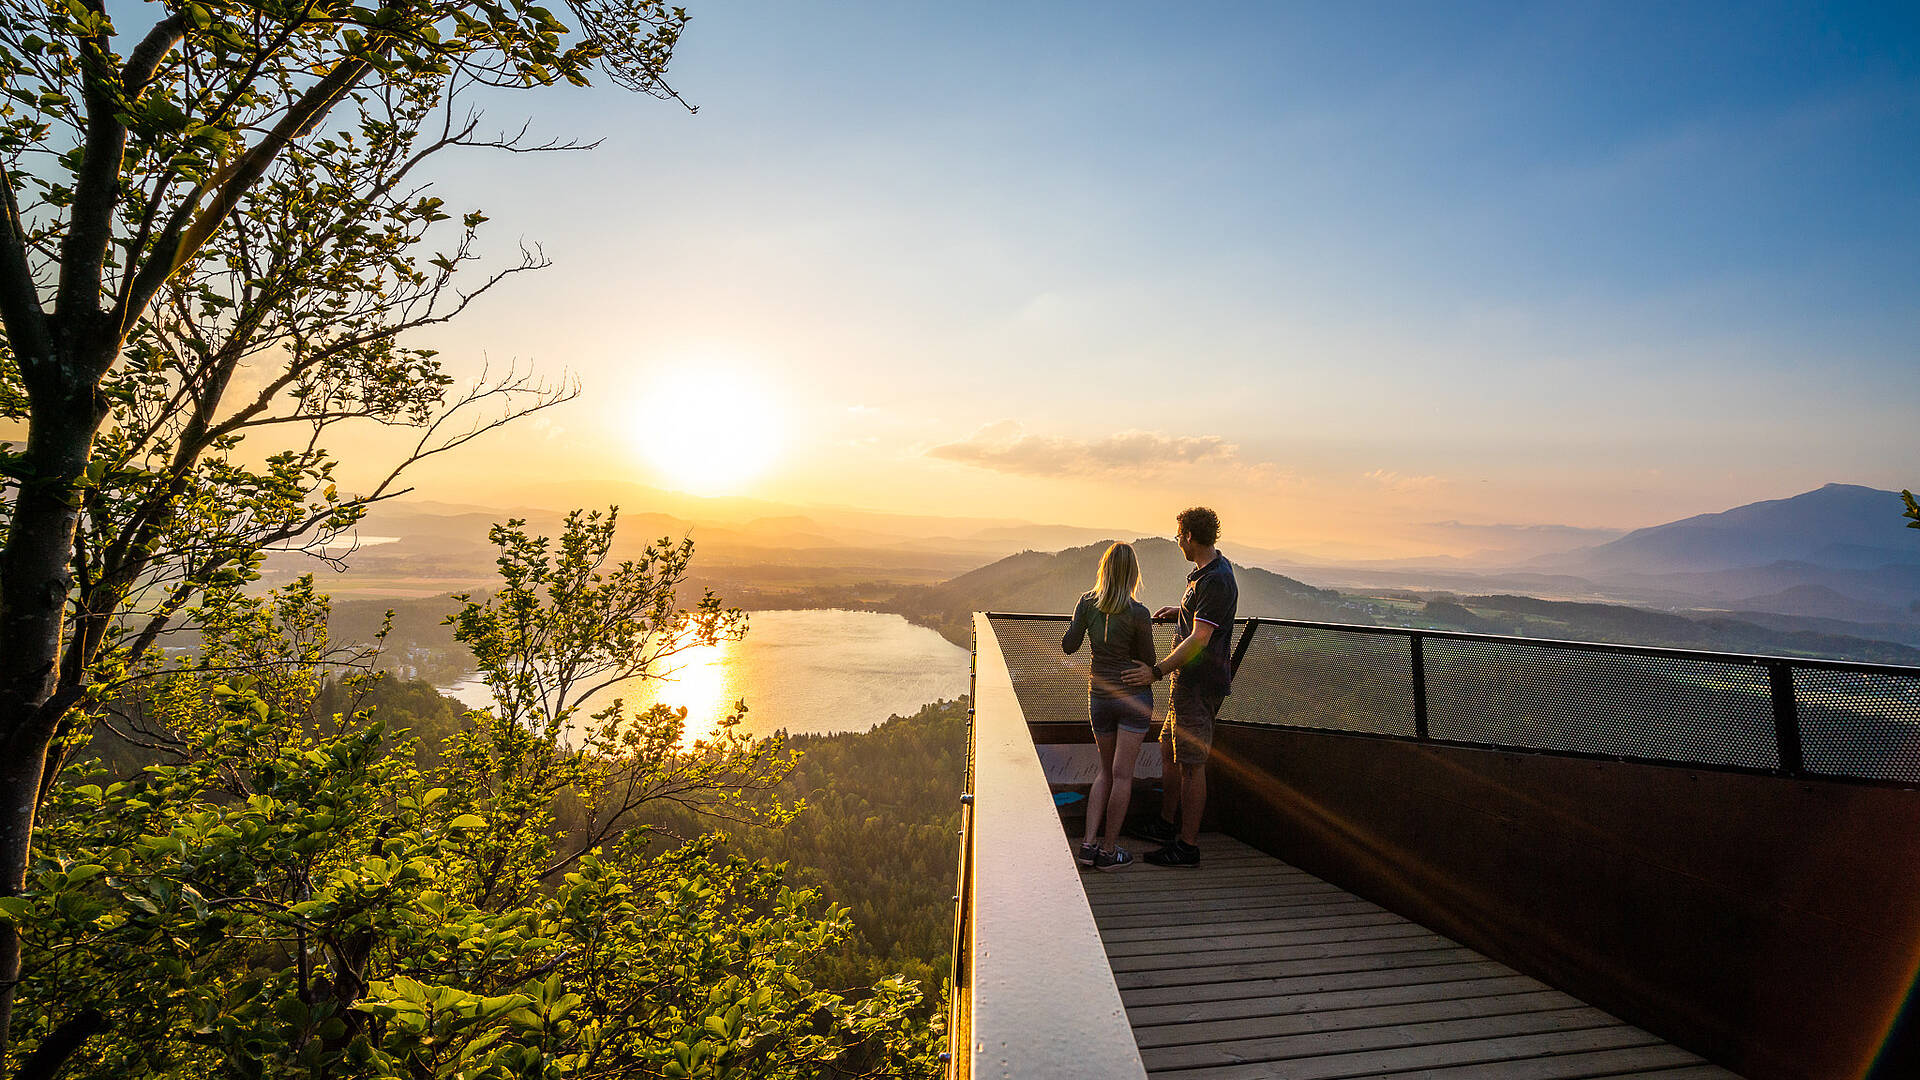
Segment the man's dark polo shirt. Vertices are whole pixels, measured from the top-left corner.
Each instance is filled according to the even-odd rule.
[[[1224,696],[1228,693],[1231,679],[1231,643],[1237,607],[1238,590],[1232,568],[1225,556],[1217,552],[1212,560],[1190,572],[1178,619],[1176,640],[1184,640],[1191,635],[1196,619],[1212,624],[1215,628],[1202,652],[1173,674],[1181,689],[1202,694]]]

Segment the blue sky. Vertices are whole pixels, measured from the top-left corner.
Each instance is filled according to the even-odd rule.
[[[912,511],[987,513],[1094,524],[1155,523],[1190,497],[1231,503],[1250,532],[1273,544],[1396,547],[1396,523],[1437,520],[1636,526],[1845,480],[1892,488],[1920,482],[1912,418],[1920,390],[1920,6],[1810,5],[988,5],[695,5],[673,79],[699,114],[604,87],[501,96],[487,104],[502,124],[530,115],[538,132],[605,139],[590,156],[468,158],[445,170],[448,203],[488,209],[498,244],[537,239],[557,264],[436,340],[455,358],[516,356],[581,375],[589,396],[541,429],[540,453],[481,447],[441,477],[538,486],[553,474],[699,489],[699,479],[647,449],[648,409],[688,409],[661,381],[674,369],[726,368],[749,397],[766,465],[728,483],[734,493]]]

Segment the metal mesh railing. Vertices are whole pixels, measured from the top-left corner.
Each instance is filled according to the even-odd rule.
[[[1518,647],[1502,642],[1437,639],[1424,641],[1429,735],[1444,740],[1772,770],[1779,766],[1768,671],[1751,664],[1549,647]]]
[[[1085,721],[1088,713],[1088,690],[1091,649],[1086,643],[1074,654],[1064,654],[1060,645],[1069,618],[1004,616],[990,616],[1021,707],[1030,721]],[[1173,627],[1169,624],[1154,625],[1155,648],[1161,656],[1172,649]],[[1156,688],[1154,723],[1164,720],[1167,703],[1164,685]]]
[[[1911,782],[1920,776],[1920,700],[1914,676],[1876,671],[1818,668],[1794,670],[1794,700],[1803,759],[1809,772]]]
[[[1251,638],[1244,638],[1246,622],[1238,629],[1246,643],[1230,695],[1220,714],[1222,719],[1413,737],[1416,733],[1410,654],[1404,641],[1380,635],[1346,633],[1318,628],[1267,625]]]
[[[1236,677],[1221,719],[1484,746],[1779,773],[1920,785],[1920,669],[1893,666],[1252,618],[1236,625]],[[1087,652],[1067,657],[1059,649],[1066,616],[994,614],[990,617],[1028,720],[1071,721],[1086,717]],[[1171,649],[1171,626],[1155,627],[1161,656]],[[1156,688],[1156,721],[1165,715],[1165,685]]]

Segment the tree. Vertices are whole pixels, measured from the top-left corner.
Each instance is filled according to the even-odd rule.
[[[0,911],[26,928],[28,953],[18,1032],[22,1075],[157,1076],[551,1077],[928,1077],[939,1032],[914,1016],[919,989],[893,976],[853,998],[817,983],[853,933],[847,912],[785,885],[782,867],[718,855],[718,833],[658,851],[634,817],[654,803],[780,824],[788,811],[742,792],[765,791],[792,765],[779,743],[747,740],[731,725],[688,743],[684,711],[656,708],[631,717],[615,702],[585,720],[576,707],[606,676],[658,674],[668,657],[742,632],[742,617],[707,595],[689,610],[675,602],[692,548],[660,542],[639,559],[607,568],[614,518],[573,514],[557,544],[526,535],[516,523],[496,528],[504,589],[456,617],[502,707],[469,713],[433,755],[421,755],[375,711],[315,712],[327,666],[326,603],[307,580],[263,600],[216,589],[194,613],[204,632],[200,655],[130,684],[168,758],[124,780],[58,785],[48,803],[46,837],[22,894],[0,900]]]
[[[1905,508],[1902,515],[1908,519],[1907,528],[1920,528],[1920,504],[1910,490],[1903,490],[1901,494]]]
[[[125,33],[101,0],[0,0],[0,421],[26,424],[25,446],[0,450],[0,898],[21,893],[40,806],[70,745],[164,630],[195,598],[249,579],[267,547],[305,542],[320,550],[378,500],[398,493],[398,469],[570,395],[513,370],[458,392],[432,352],[403,345],[405,332],[450,318],[505,277],[543,265],[537,250],[463,288],[484,214],[453,217],[416,177],[421,163],[452,148],[570,149],[487,132],[461,98],[473,86],[536,87],[603,74],[620,86],[677,101],[663,77],[687,15],[657,0],[568,0],[571,27],[531,0],[168,0],[123,10],[162,16],[139,33]],[[338,491],[326,445],[339,425],[357,420],[420,428],[419,440],[385,481],[356,496]],[[21,956],[13,925],[0,930],[0,1050],[5,1047]]]

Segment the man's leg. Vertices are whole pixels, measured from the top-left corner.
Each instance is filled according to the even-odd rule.
[[[1163,727],[1161,739],[1162,765],[1162,796],[1160,804],[1160,815],[1168,833],[1172,833],[1177,825],[1183,798],[1184,784],[1182,767],[1175,759],[1173,718],[1170,714]]]
[[[1179,840],[1189,845],[1196,845],[1206,801],[1207,789],[1206,767],[1204,763],[1183,767],[1180,788],[1181,816]]]

